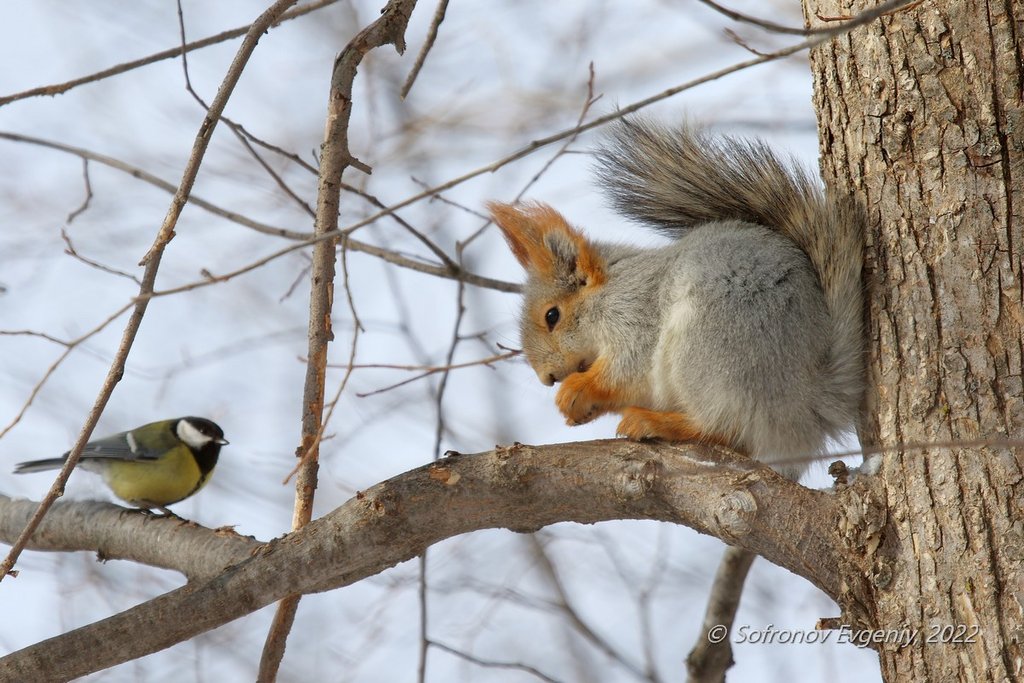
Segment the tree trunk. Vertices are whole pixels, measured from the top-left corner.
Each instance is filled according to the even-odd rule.
[[[1024,487],[1022,450],[1009,448],[1007,440],[1023,438],[1022,369],[1022,267],[1024,216],[1024,124],[1022,59],[1024,8],[1019,2],[985,3],[924,0],[823,45],[811,53],[824,179],[862,198],[872,221],[866,258],[869,299],[870,390],[862,438],[865,445],[904,446],[884,456],[879,479],[851,499],[847,522],[861,527],[863,543],[853,543],[871,583],[863,608],[873,628],[918,630],[917,638],[906,648],[890,643],[878,647],[885,681],[999,681],[1020,679],[1024,662]],[[829,18],[851,16],[875,3],[803,0],[810,27],[830,26]]]

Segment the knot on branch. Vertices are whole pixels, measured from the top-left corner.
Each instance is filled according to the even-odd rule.
[[[840,515],[838,521],[838,528],[841,537],[847,546],[861,554],[866,561],[870,562],[882,541],[883,531],[887,521],[887,512],[884,504],[871,489],[848,488],[840,494],[845,498],[845,505],[839,505]]]
[[[530,447],[515,441],[510,447],[495,447],[496,466],[491,470],[494,476],[493,480],[496,485],[506,489],[517,490],[526,486],[526,480],[529,473],[529,468],[515,457]]]
[[[357,495],[357,499],[362,500],[366,511],[377,516],[393,516],[399,514],[401,510],[401,505],[399,496],[389,490],[385,490],[380,493],[371,497]]]
[[[758,512],[757,502],[753,495],[746,489],[738,489],[724,496],[715,515],[715,522],[717,523],[720,537],[724,540],[728,538],[737,539],[748,535],[752,528],[752,523]]]
[[[658,462],[653,460],[628,460],[614,485],[616,492],[623,501],[635,500],[645,497],[654,488],[657,478],[659,466]]]

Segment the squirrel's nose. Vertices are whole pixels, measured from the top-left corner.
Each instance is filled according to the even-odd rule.
[[[548,373],[546,377],[541,380],[547,386],[551,386],[559,381],[561,381],[552,373]]]

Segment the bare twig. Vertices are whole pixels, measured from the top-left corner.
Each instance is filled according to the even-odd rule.
[[[85,196],[81,204],[75,209],[69,213],[66,219],[66,223],[70,224],[81,214],[89,208],[93,195],[88,165],[88,159],[83,159],[83,180],[85,192]]]
[[[521,354],[521,350],[512,350],[505,353],[490,356],[472,361],[440,365],[413,365],[374,363],[343,365],[329,364],[327,367],[345,369],[386,369],[423,372],[425,376],[446,370],[457,369],[481,365],[490,367],[493,363],[513,358]]]
[[[315,176],[318,174],[317,168],[294,153],[290,152],[261,139],[250,132],[241,123],[233,122],[235,129],[254,144],[275,153],[284,158],[295,163],[303,169]]]
[[[755,66],[783,58],[820,44],[831,38],[845,33],[882,15],[903,7],[914,0],[889,0],[874,8],[866,11],[852,20],[794,45],[722,68],[640,100],[606,115],[593,119],[585,124],[561,131],[534,141],[519,150],[496,161],[421,192],[393,205],[386,210],[370,216],[344,228],[343,232],[347,234],[376,221],[383,216],[463,183],[478,176],[493,172],[548,145],[592,129],[602,126],[687,90]]]
[[[433,253],[439,258],[444,266],[454,270],[461,270],[460,266],[456,265],[455,261],[421,232],[416,229],[396,213],[392,212],[389,216],[414,237],[422,243]],[[383,210],[387,209],[386,205],[375,196],[363,190],[353,187],[345,185],[344,189],[363,198],[374,206]]]
[[[240,126],[227,117],[222,116],[221,121],[228,127],[249,153],[285,194],[295,201],[298,206],[306,211],[310,216],[314,216],[314,210],[292,190],[279,174],[274,171],[256,151],[250,139],[256,137],[242,130]],[[186,90],[207,113],[209,108],[205,101],[194,88],[191,81],[188,65],[187,51],[182,50],[181,60]],[[183,46],[187,44],[185,27],[184,12],[180,0],[176,0],[180,39]]]
[[[292,296],[300,283],[309,272],[311,265],[306,263],[296,276],[292,283],[285,292],[279,299],[279,304]]]
[[[252,157],[275,183],[294,203],[311,217],[315,216],[315,210],[301,197],[296,193],[279,173],[274,170],[271,166],[255,148],[257,138],[248,133],[239,125],[228,118],[224,118],[224,123],[229,127]],[[268,143],[263,143],[263,147],[274,148]]]
[[[351,112],[352,90],[357,68],[365,55],[373,49],[390,44],[401,54],[405,49],[404,34],[415,0],[390,0],[379,18],[355,36],[335,60],[329,94],[324,141],[321,147],[319,182],[314,232],[317,239],[312,258],[308,357],[303,399],[301,443],[296,452],[302,462],[296,478],[296,498],[292,524],[293,529],[302,529],[312,518],[313,497],[317,484],[319,439],[323,432],[324,402],[328,345],[333,338],[331,315],[333,306],[336,247],[339,240],[338,221],[342,173],[350,166],[357,165],[348,147],[348,125]],[[287,597],[280,602],[261,657],[258,681],[275,681],[300,596],[296,594]]]
[[[559,683],[559,681],[549,676],[532,666],[518,662],[502,662],[480,658],[461,651],[457,649],[439,642],[431,640],[429,645],[443,651],[482,667],[504,669],[524,672],[538,679],[547,683]]]
[[[435,395],[435,433],[433,459],[437,461],[441,454],[441,447],[445,426],[443,407],[443,402],[454,357],[461,337],[460,331],[465,312],[465,284],[460,282],[456,294],[456,314],[450,342],[440,380]],[[418,653],[417,679],[419,683],[425,683],[427,659],[430,641],[428,635],[428,602],[427,551],[425,550],[419,561],[419,583],[418,587],[420,610],[420,645]],[[459,244],[456,249],[461,263],[465,244]]]
[[[837,21],[849,22],[858,21],[858,25],[872,19],[893,14],[897,12],[912,9],[921,4],[924,0],[908,0],[905,2],[888,2],[866,11],[852,18],[848,15],[840,16],[824,16],[820,14],[816,14],[817,18],[824,22],[839,22]]]
[[[36,137],[0,131],[0,139],[29,144],[50,148],[99,163],[113,169],[121,171],[173,195],[177,190],[177,185],[164,180],[142,169],[115,158],[82,148]],[[308,240],[312,233],[292,231],[267,225],[223,208],[201,198],[190,194],[188,203],[231,221],[261,233],[293,240]]]
[[[17,414],[12,419],[0,432],[0,440],[18,424],[48,380],[74,349],[104,329],[112,322],[131,308],[133,304],[126,304],[110,315],[94,328],[76,339],[69,341],[63,341],[51,336],[41,333],[30,331],[0,332],[0,334],[23,335],[37,336],[65,346],[65,350],[49,367],[33,388]]]
[[[715,577],[709,597],[700,636],[686,660],[689,683],[716,683],[725,680],[725,673],[733,664],[732,652],[728,634],[732,633],[734,622],[745,580],[756,555],[746,550],[733,546],[727,546]]]
[[[78,461],[82,450],[123,373],[127,357],[146,311],[164,249],[173,236],[173,230],[193,184],[219,116],[223,110],[242,72],[260,37],[270,26],[295,0],[278,0],[255,21],[247,33],[229,69],[206,118],[201,125],[179,187],[173,198],[167,215],[152,246],[139,264],[145,266],[139,297],[135,300],[132,313],[124,331],[121,341],[100,392],[87,418],[84,426],[65,463],[39,507],[0,566],[0,581],[10,572],[29,539],[47,511],[62,493],[67,480]]]
[[[449,0],[439,0],[424,43],[401,91],[401,98],[406,98],[425,62],[425,60],[436,40],[440,25],[444,21]]]
[[[232,279],[236,276],[249,272],[289,253],[316,243],[317,239],[307,232],[298,232],[264,224],[242,215],[222,208],[196,196],[190,196],[188,202],[221,217],[264,234],[295,240],[302,242],[273,253],[266,258],[230,273],[173,289],[155,292],[152,296],[163,296],[189,290]],[[438,265],[405,256],[397,252],[350,238],[345,238],[346,248],[376,257],[400,267],[448,279],[464,281],[468,284],[515,294],[520,291],[519,285],[481,276],[463,271],[456,265]],[[0,139],[48,147],[97,162],[122,171],[170,193],[175,192],[175,186],[141,169],[114,158],[76,147],[53,141],[0,131]],[[427,239],[426,246],[436,249]]]
[[[889,0],[877,6],[863,11],[854,18],[826,18],[819,16],[822,21],[847,21],[842,26],[804,29],[785,26],[773,22],[748,15],[726,8],[714,0],[698,0],[732,20],[753,25],[775,33],[790,35],[815,36],[825,36],[830,37],[867,23],[877,18],[903,9],[912,4],[919,4],[920,0]]]
[[[532,551],[545,575],[557,595],[556,604],[562,613],[567,616],[577,633],[593,646],[606,655],[610,659],[628,671],[634,677],[641,680],[651,680],[643,668],[628,659],[610,643],[593,630],[575,609],[563,585],[557,570],[546,549],[537,534],[530,534],[528,538]]]
[[[41,338],[56,344],[66,347],[74,343],[53,336],[45,333],[33,330],[0,330],[0,336],[29,336]]]
[[[111,274],[128,279],[141,286],[141,281],[135,276],[131,274],[105,265],[83,256],[76,250],[65,228],[61,228],[61,237],[65,244],[65,253],[71,256],[85,264]]]
[[[348,363],[345,367],[345,373],[332,399],[326,404],[326,413],[310,448],[300,454],[297,462],[291,471],[285,477],[281,484],[286,484],[304,466],[308,459],[318,453],[318,448],[330,423],[337,405],[346,387],[354,369],[358,367],[354,363],[359,335],[364,330],[358,315],[349,285],[349,273],[347,265],[347,252],[343,249],[341,253],[341,260],[343,272],[343,282],[350,313],[353,320],[353,330]],[[333,367],[329,364],[325,367]]]
[[[570,146],[578,137],[580,129],[587,114],[593,105],[600,98],[594,96],[595,69],[592,61],[588,66],[588,78],[586,86],[586,96],[576,123],[576,132],[566,137],[565,141],[514,197],[514,201],[519,201],[542,177],[554,164],[557,160],[567,153]],[[469,244],[481,235],[492,222],[488,215],[484,224],[464,241],[465,246]]]
[[[494,362],[511,358],[520,355],[520,350],[490,357],[485,359],[458,364],[448,364],[426,368],[418,375],[384,387],[367,392],[356,393],[356,397],[363,398],[374,395],[387,392],[440,372],[446,373],[451,370],[480,365],[490,366]],[[365,365],[360,367],[380,367],[396,369],[417,370],[419,366],[382,366]]]
[[[429,547],[418,557],[417,595],[419,611],[418,615],[419,643],[417,650],[417,660],[416,677],[417,683],[425,683],[427,666],[427,659],[431,642],[427,636],[429,624],[427,566]]]
[[[522,290],[519,285],[459,271],[452,271],[442,266],[417,261],[382,248],[344,238],[341,242],[345,248],[377,256],[388,262],[421,272],[474,285],[511,293],[517,293]],[[305,242],[295,244],[272,253],[265,257],[233,271],[219,275],[207,274],[205,279],[176,287],[153,292],[147,297],[156,298],[201,288],[229,280],[257,269],[285,255],[321,241],[320,238],[313,238]]]
[[[59,95],[79,86],[98,81],[164,60],[174,58],[182,54],[244,36],[252,30],[250,26],[233,29],[181,46],[162,51],[140,59],[114,66],[96,73],[59,84],[38,87],[11,95],[0,97],[0,106],[19,100],[34,97]],[[318,0],[318,1],[283,14],[267,28],[275,27],[286,21],[300,17],[333,4],[339,0]]]

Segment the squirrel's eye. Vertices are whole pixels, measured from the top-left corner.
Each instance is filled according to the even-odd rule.
[[[558,307],[552,307],[545,313],[545,321],[550,332],[553,329],[560,319],[560,313]]]

